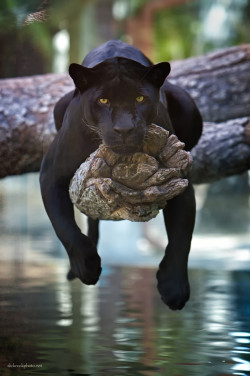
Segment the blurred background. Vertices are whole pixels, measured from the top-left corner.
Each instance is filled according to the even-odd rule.
[[[212,50],[232,45],[249,42],[250,34],[250,4],[248,0],[143,0],[72,0],[69,4],[68,0],[11,0],[2,0],[0,7],[0,40],[1,46],[0,57],[0,71],[1,77],[10,77],[55,72],[65,72],[70,62],[81,62],[86,54],[93,48],[109,39],[118,38],[133,44],[144,52],[150,58],[155,61],[182,59],[186,57],[203,54]]]
[[[111,38],[119,38],[136,46],[155,62],[177,60],[206,53],[233,45],[250,42],[250,2],[246,0],[154,0],[72,0],[69,4],[68,0],[32,0],[28,1],[18,0],[2,0],[0,6],[0,77],[4,78],[55,72],[67,72],[68,65],[73,62],[81,62],[86,54],[92,49]],[[200,250],[204,257],[204,247],[220,247],[227,250],[234,246],[235,242],[243,245],[245,257],[249,261],[248,233],[250,224],[249,217],[249,177],[247,172],[240,176],[233,176],[211,184],[200,185],[196,187],[198,210],[194,243],[193,248]],[[28,188],[32,187],[28,195],[35,194],[35,188],[39,190],[36,184],[38,177],[36,173],[25,176],[3,179],[0,185],[1,205],[6,206],[6,193],[19,194],[21,187],[26,193]],[[147,239],[160,248],[165,245],[166,240],[160,218],[143,225],[138,225]],[[123,230],[130,224],[113,224]],[[11,227],[20,216],[12,216]],[[42,224],[37,223],[37,231],[41,233]],[[26,210],[29,203],[20,200]],[[147,241],[141,241],[140,245],[146,247]],[[34,219],[34,225],[40,219],[42,215]],[[223,241],[218,241],[218,236],[223,236]],[[46,218],[44,225],[49,223]],[[215,251],[210,256],[215,256]]]
[[[148,223],[102,222],[99,252],[103,260],[103,276],[97,287],[89,288],[76,283],[70,284],[64,280],[68,265],[66,253],[56,237],[42,205],[37,174],[21,175],[0,180],[0,268],[1,290],[0,313],[2,329],[0,348],[5,371],[7,373],[6,362],[18,359],[23,362],[31,351],[33,359],[42,359],[47,373],[51,365],[65,375],[85,374],[102,370],[106,375],[115,363],[122,376],[127,368],[132,375],[153,375],[151,365],[158,365],[157,374],[164,375],[165,364],[175,364],[170,374],[195,375],[246,375],[250,368],[249,300],[250,282],[250,249],[249,174],[230,177],[213,183],[196,186],[197,218],[189,265],[193,296],[184,314],[175,316],[168,312],[156,296],[154,275],[167,241],[161,215]],[[118,38],[135,45],[155,62],[177,60],[242,43],[250,43],[250,0],[114,0],[0,0],[0,79],[55,72],[67,72],[70,62],[80,63],[90,50],[109,39]],[[63,361],[57,345],[67,337],[69,341],[60,348],[68,354]],[[77,213],[78,222],[85,229],[85,218]],[[146,372],[134,372],[142,362],[145,366]],[[150,354],[142,360],[141,353]],[[202,365],[195,370],[191,364]],[[80,356],[77,352],[79,348],[84,349]],[[78,374],[68,370],[77,368]],[[59,367],[59,359],[65,363]],[[183,350],[177,357],[178,348]],[[93,368],[96,361],[99,368]],[[104,363],[109,357],[110,363]]]

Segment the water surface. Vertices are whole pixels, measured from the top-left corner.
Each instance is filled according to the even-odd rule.
[[[68,261],[62,248],[54,235],[41,204],[36,179],[27,178],[25,189],[18,187],[18,179],[5,182],[0,188],[2,198],[0,216],[1,233],[0,258],[0,374],[6,376],[14,374],[33,375],[102,375],[189,376],[250,375],[250,264],[248,235],[196,234],[193,243],[193,249],[189,267],[190,271],[191,299],[182,311],[173,312],[163,304],[157,292],[155,275],[165,239],[161,233],[161,226],[158,219],[152,223],[150,229],[125,222],[122,226],[106,222],[102,224],[103,235],[100,244],[100,253],[103,259],[103,273],[97,285],[93,287],[82,285],[79,281],[67,282],[65,276],[68,266]],[[158,239],[157,245],[149,241],[150,236]]]
[[[42,367],[29,369],[29,374],[92,375],[221,375],[247,375],[250,371],[250,307],[249,303],[250,277],[249,272],[239,272],[200,270],[191,270],[192,298],[182,312],[172,312],[163,305],[156,290],[155,269],[147,267],[104,267],[101,280],[96,287],[87,287],[76,281],[72,283],[65,281],[64,267],[53,264],[43,266],[34,263],[10,262],[4,261],[1,266],[1,301],[0,322],[1,358],[2,374],[11,374],[10,365],[31,364]],[[19,367],[15,372],[21,372],[23,368]]]

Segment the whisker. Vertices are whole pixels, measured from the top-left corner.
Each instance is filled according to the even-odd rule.
[[[84,124],[85,125],[92,131],[97,135],[98,135],[98,139],[97,137],[98,140],[100,136],[101,138],[101,134],[99,129],[98,129],[94,126],[86,122],[87,121],[83,118],[82,117],[82,121]]]

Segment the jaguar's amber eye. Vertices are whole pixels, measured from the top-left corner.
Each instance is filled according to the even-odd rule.
[[[144,100],[144,96],[138,96],[137,98],[136,96],[136,100],[138,103],[142,103]]]
[[[104,105],[107,105],[109,102],[110,101],[106,98],[100,98],[99,100],[99,104],[100,103]]]

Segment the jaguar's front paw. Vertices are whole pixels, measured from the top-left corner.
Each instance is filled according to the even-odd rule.
[[[75,242],[74,246],[70,250],[69,254],[70,266],[70,270],[67,276],[68,280],[71,280],[75,278],[79,278],[84,284],[88,285],[92,285],[96,284],[99,279],[102,270],[101,265],[101,259],[97,252],[96,248],[89,239],[84,239],[84,243],[83,241],[77,243]]]
[[[99,279],[102,270],[101,265],[101,260],[98,254],[96,253],[95,255],[91,255],[91,257],[75,257],[77,256],[70,257],[70,264],[71,268],[67,276],[68,280],[71,280],[75,278],[79,278],[84,284],[88,285],[92,285],[96,284]]]
[[[177,275],[169,275],[163,270],[159,270],[157,273],[157,277],[158,283],[157,287],[163,301],[170,309],[175,310],[181,310],[189,299],[190,295],[190,289],[188,279],[189,278]]]

